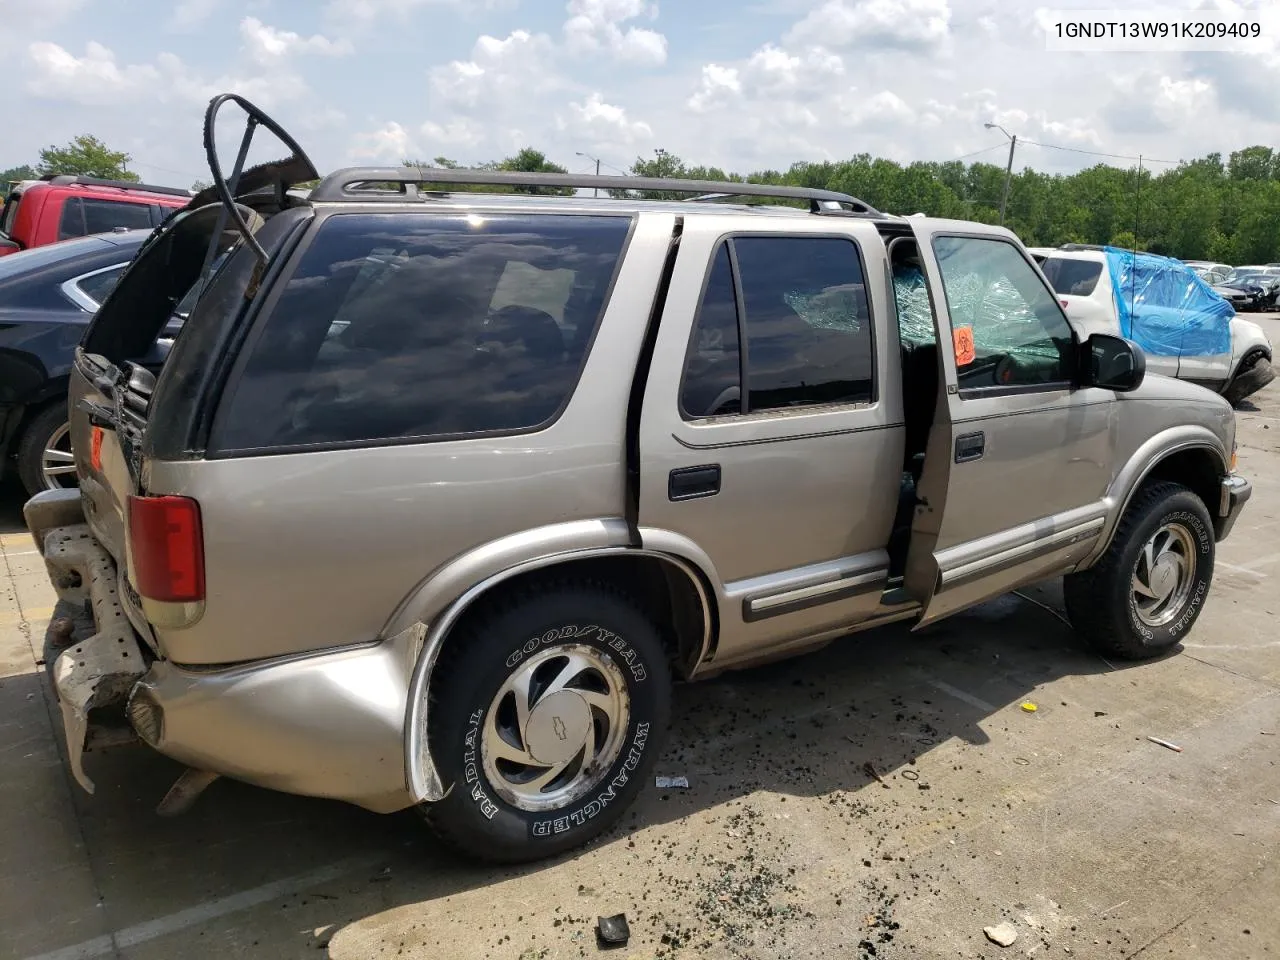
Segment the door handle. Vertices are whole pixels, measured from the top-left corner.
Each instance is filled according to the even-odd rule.
[[[985,451],[985,434],[981,431],[956,436],[954,462],[960,463],[981,459]]]
[[[676,501],[713,496],[720,492],[721,484],[721,469],[719,463],[672,470],[669,475],[668,490],[669,500]]]

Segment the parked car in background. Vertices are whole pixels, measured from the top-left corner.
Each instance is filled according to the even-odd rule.
[[[801,652],[889,622],[931,623],[1028,583],[1063,576],[1066,611],[1083,639],[1107,657],[1150,658],[1172,650],[1192,629],[1211,586],[1216,545],[1229,534],[1252,490],[1235,472],[1236,424],[1229,404],[1201,388],[1147,373],[1134,343],[1071,321],[1012,231],[991,224],[886,215],[843,193],[774,185],[402,167],[338,170],[298,201],[285,188],[318,175],[304,154],[244,172],[233,192],[219,168],[214,131],[218,105],[235,101],[266,130],[280,127],[239,96],[215,97],[203,124],[214,180],[227,205],[194,203],[155,233],[96,316],[76,354],[68,400],[81,490],[46,490],[23,510],[59,598],[47,649],[73,776],[91,791],[81,755],[110,724],[189,767],[161,807],[177,813],[220,773],[273,789],[344,800],[384,814],[417,806],[442,839],[477,858],[513,862],[555,856],[589,841],[623,817],[661,754],[675,676],[691,680]],[[130,360],[170,321],[174,290],[202,287],[159,378]],[[456,182],[510,189],[589,188],[693,193],[692,202],[454,191]],[[896,276],[920,276],[929,342],[908,342]],[[807,208],[719,203],[705,195],[807,201]],[[204,285],[204,267],[221,248],[232,252]]]
[[[1194,272],[1211,285],[1219,284],[1233,269],[1230,265],[1206,261],[1184,261]]]
[[[62,241],[0,259],[0,475],[13,466],[30,494],[42,489],[75,485],[76,480],[67,425],[66,389],[76,347],[91,319],[151,230],[136,230]]]
[[[1170,258],[1112,248],[1076,247],[1055,250],[1040,265],[1068,313],[1086,330],[1125,335],[1143,347],[1151,371],[1196,382],[1237,403],[1274,379],[1271,343],[1260,326],[1235,315],[1235,310],[1188,266]]]
[[[1260,294],[1256,299],[1256,309],[1273,310],[1280,306],[1280,267],[1259,266],[1236,266],[1221,282],[1222,286],[1229,288],[1258,290]]]
[[[189,190],[130,182],[66,175],[51,175],[38,180],[20,181],[13,186],[0,213],[0,257],[63,240],[122,229],[151,229],[160,224],[172,211],[185,205],[193,196]]]

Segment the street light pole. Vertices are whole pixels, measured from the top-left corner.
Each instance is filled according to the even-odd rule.
[[[600,174],[601,160],[597,158],[580,151],[575,151],[575,155],[594,161],[595,165],[595,174],[598,178]],[[593,188],[593,196],[598,198],[598,188]]]
[[[1012,167],[1017,141],[1017,136],[1010,134],[997,124],[987,123],[983,126],[988,129],[999,129],[1009,139],[1010,143],[1007,165],[1000,206],[1000,224],[1004,225],[1007,206],[1007,201],[1010,188]]]

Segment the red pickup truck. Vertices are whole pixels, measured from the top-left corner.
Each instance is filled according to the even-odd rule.
[[[191,192],[183,189],[70,175],[49,175],[37,180],[21,181],[13,186],[0,213],[0,256],[66,239],[121,229],[152,228],[159,225],[173,210],[185,206],[191,199]]]

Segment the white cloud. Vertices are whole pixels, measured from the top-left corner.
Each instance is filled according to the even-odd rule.
[[[349,155],[353,160],[382,165],[397,165],[406,159],[418,159],[419,150],[417,142],[399,122],[391,121],[374,130],[356,134],[353,139]]]
[[[362,24],[367,25],[383,19],[403,21],[412,13],[418,10],[433,7],[469,10],[479,9],[490,10],[514,7],[519,0],[332,0],[324,7],[324,16],[331,22],[352,25]]]
[[[821,44],[831,47],[871,47],[884,46],[911,49],[925,49],[938,46],[946,40],[949,34],[952,14],[948,0],[828,0],[793,26],[784,39],[789,43],[806,43]]]
[[[260,64],[271,64],[291,55],[311,53],[329,56],[340,56],[350,54],[353,50],[350,41],[344,38],[333,42],[321,34],[304,37],[293,31],[281,30],[266,24],[254,17],[246,17],[240,21],[240,32],[249,56]]]
[[[639,0],[569,0],[567,11],[569,16],[563,27],[567,49],[574,53],[590,53],[607,52],[622,60],[644,65],[661,65],[667,61],[667,40],[663,34],[646,28],[629,26],[624,30],[621,24],[644,15],[654,20],[658,14],[658,6]]]
[[[569,118],[559,117],[557,127],[573,136],[604,144],[624,144],[629,146],[639,141],[651,139],[653,132],[648,123],[629,119],[626,110],[622,107],[605,102],[601,93],[594,92],[583,103],[569,103]]]
[[[699,89],[688,99],[687,106],[697,114],[723,105],[742,93],[742,85],[738,69],[712,63],[703,66]]]
[[[205,22],[220,4],[223,0],[182,0],[174,8],[167,25],[168,29],[179,32],[185,32],[193,30]]]
[[[139,94],[156,88],[161,78],[161,72],[156,66],[148,64],[120,65],[110,49],[94,41],[87,42],[84,57],[78,57],[55,43],[40,41],[29,44],[27,52],[31,67],[26,83],[28,93],[48,99],[63,99],[82,104],[99,105],[130,99]]]
[[[429,74],[431,91],[438,102],[449,107],[471,109],[486,105],[502,108],[516,107],[559,85],[560,81],[553,71],[554,47],[547,36],[518,29],[502,40],[488,35],[481,36],[475,43],[470,60],[452,62],[432,69]]]

